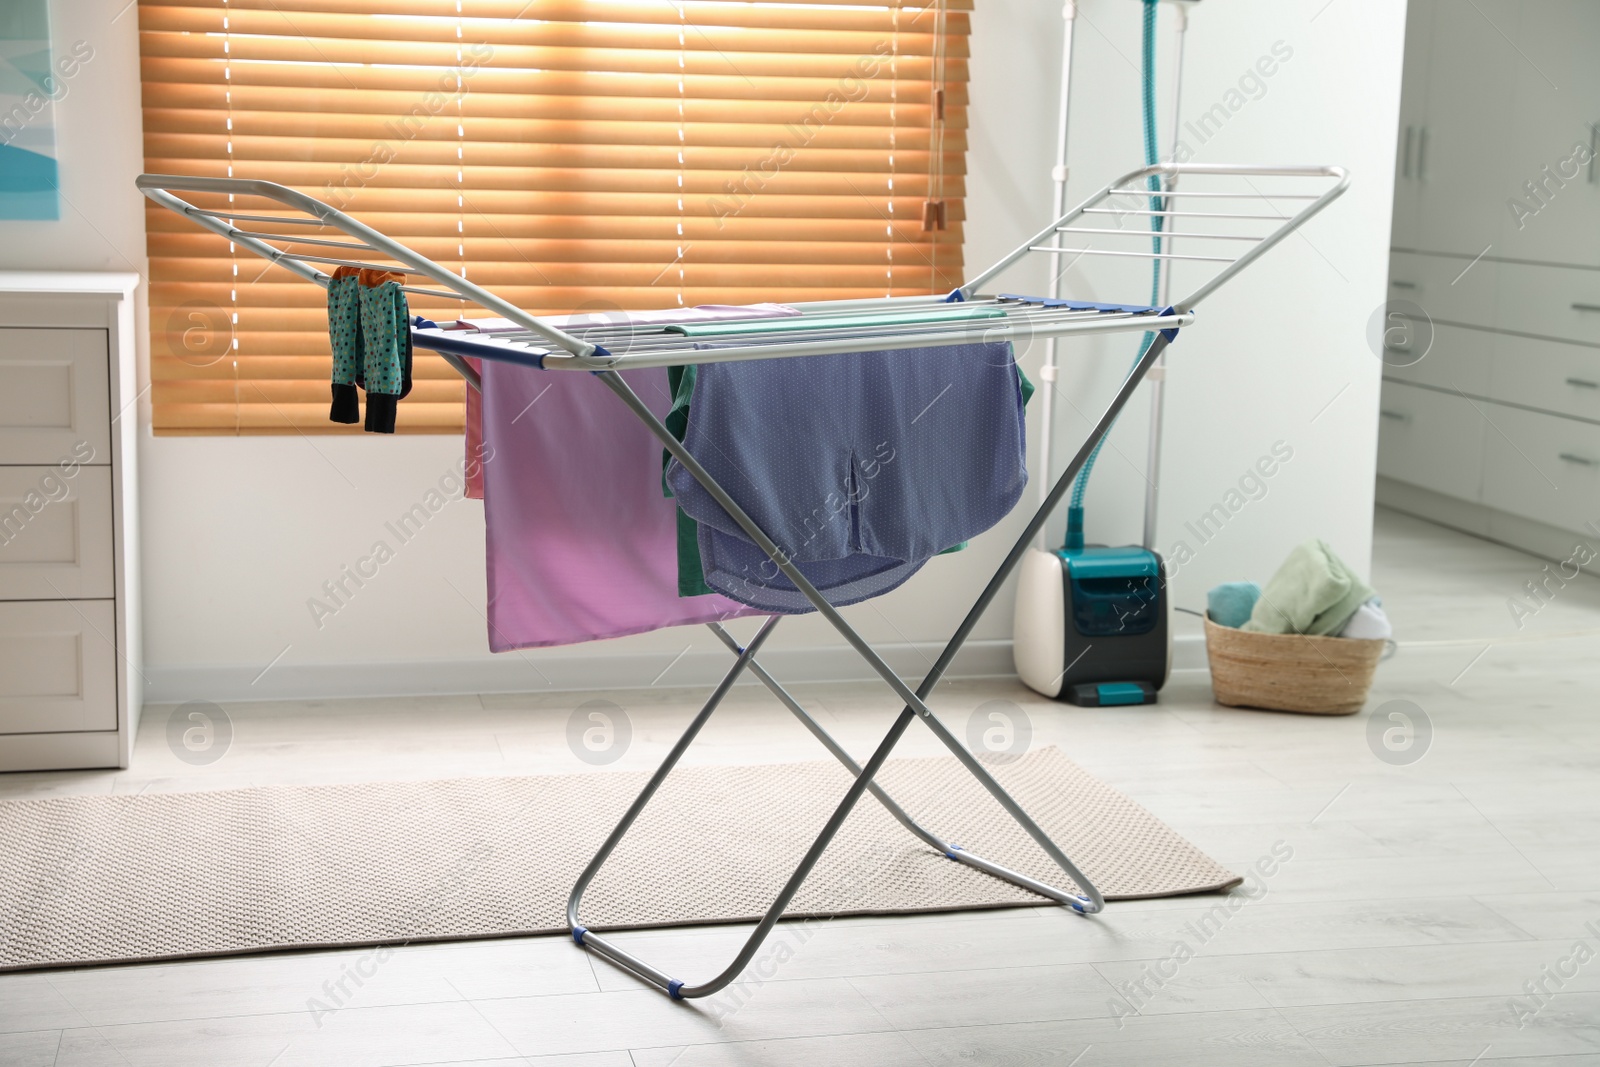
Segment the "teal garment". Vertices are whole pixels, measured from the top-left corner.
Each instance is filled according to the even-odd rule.
[[[345,275],[343,269],[330,280],[328,288],[328,308],[329,334],[332,359],[330,421],[342,424],[354,424],[360,422],[360,408],[356,385],[362,374],[365,356],[361,327],[360,300],[360,286],[355,270]]]
[[[333,360],[331,381],[335,384],[354,386],[362,372],[365,355],[362,328],[360,283],[357,276],[353,273],[343,277],[336,277],[329,283],[328,294],[329,334]]]
[[[1215,624],[1238,629],[1248,621],[1261,596],[1261,588],[1257,583],[1250,581],[1220,583],[1207,593],[1207,615]]]
[[[413,355],[409,310],[400,273],[341,268],[328,283],[329,338],[332,356],[330,421],[348,425],[361,421],[357,385],[367,391],[366,431],[393,434],[398,400],[411,392]]]
[[[680,508],[676,506],[676,544],[678,567],[678,596],[685,597],[714,594],[713,590],[706,584],[698,544],[698,524]],[[695,365],[668,367],[668,385],[673,401],[663,422],[677,440],[683,441],[687,427],[689,399],[692,392],[696,369]],[[672,493],[664,475],[671,455],[663,451],[663,496],[671,497]]]
[[[410,326],[407,302],[399,284],[391,279],[376,285],[361,287],[360,316],[363,347],[364,386],[369,395],[376,393],[399,397],[403,393],[404,363]]]
[[[1250,632],[1284,634],[1334,635],[1341,630],[1361,605],[1374,595],[1373,589],[1364,582],[1321,539],[1312,539],[1295,547],[1262,592],[1248,620],[1240,629]]]
[[[716,594],[706,583],[700,554],[698,524],[679,507],[676,511],[676,544],[678,567],[678,596],[683,597]],[[668,388],[674,400],[663,422],[677,440],[682,441],[686,432],[690,402],[694,386],[696,365],[668,367]],[[1018,363],[1016,367],[1024,407],[1037,390]],[[663,495],[671,498],[672,494],[664,475],[671,456],[663,451]],[[941,551],[940,556],[964,550],[969,543],[964,541]]]

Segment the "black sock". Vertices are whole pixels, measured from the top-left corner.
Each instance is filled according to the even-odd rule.
[[[393,434],[395,430],[397,405],[398,397],[388,394],[368,392],[366,409],[365,430],[369,432]]]
[[[332,399],[329,419],[335,423],[354,424],[360,421],[359,401],[355,385],[335,383],[331,385]]]

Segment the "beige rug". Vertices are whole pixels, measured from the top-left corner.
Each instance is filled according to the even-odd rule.
[[[645,779],[643,773],[593,773],[566,776],[464,779],[130,796],[81,796],[0,802],[0,970],[245,953],[276,949],[473,938],[565,931],[564,903],[572,882]],[[582,909],[586,924],[597,929],[751,920],[768,904],[848,784],[848,774],[830,761],[747,767],[696,766],[675,772],[592,886]],[[1075,766],[1052,747],[995,767],[996,775],[1110,899],[1171,895],[1227,888],[1240,880],[1136,804]],[[1039,897],[945,859],[922,845],[869,796],[863,799],[791,906],[791,915],[826,915],[951,910],[1043,903]],[[1044,881],[1066,884],[1051,863],[953,758],[892,760],[880,780],[910,813],[949,840]]]

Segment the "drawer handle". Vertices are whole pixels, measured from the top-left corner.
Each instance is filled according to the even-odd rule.
[[[1600,312],[1600,304],[1587,303],[1581,302],[1575,302],[1570,305],[1573,310],[1581,312]]]
[[[1408,281],[1398,280],[1391,280],[1389,284],[1392,288],[1396,288],[1410,290],[1414,290],[1418,287],[1416,283]]]
[[[1600,389],[1600,382],[1572,377],[1569,377],[1564,380],[1566,384],[1576,387],[1588,389]]]
[[[1386,418],[1408,423],[1411,419],[1410,414],[1384,409],[1380,409],[1380,416]]]
[[[1566,462],[1591,467],[1599,465],[1595,460],[1570,453],[1563,452],[1559,454],[1559,459]]]

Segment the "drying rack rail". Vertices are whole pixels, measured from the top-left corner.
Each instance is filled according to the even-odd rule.
[[[747,967],[861,797],[869,791],[914,836],[945,857],[1085,914],[1098,913],[1106,903],[1100,891],[930,708],[926,700],[1113,422],[1180,330],[1194,322],[1194,307],[1344,193],[1349,178],[1340,167],[1161,164],[1129,172],[1056,220],[981,274],[948,294],[792,304],[798,317],[728,322],[714,329],[715,348],[692,328],[633,325],[625,315],[545,319],[536,317],[323,202],[274,183],[244,179],[142,175],[136,184],[150,200],[315,284],[330,284],[324,264],[400,271],[438,286],[405,285],[406,292],[474,304],[506,323],[487,331],[476,325],[421,323],[411,330],[415,346],[437,351],[474,386],[482,386],[467,358],[594,373],[722,508],[902,702],[902,709],[865,763],[858,763],[755,658],[782,616],[771,615],[743,646],[716,622],[710,628],[736,660],[581,874],[568,899],[567,918],[574,941],[675,999],[703,997],[725,988]],[[618,371],[635,368],[1078,336],[1136,331],[1149,335],[1142,354],[921,682],[913,690],[812,584],[787,555],[667,428]],[[736,681],[747,672],[763,683],[851,774],[851,784],[733,960],[715,976],[695,984],[677,979],[582,924],[581,905],[589,885]],[[921,720],[1070,882],[1066,889],[1006,868],[923,827],[874,779],[913,720]],[[1189,294],[1168,308],[989,294],[988,285],[1022,259],[1048,255],[1061,273],[1080,263],[1142,258],[1171,261],[1201,275]],[[227,198],[222,206],[197,207],[177,193]],[[268,209],[240,208],[239,200],[270,202]],[[1232,187],[1190,189],[1216,181]]]
[[[471,382],[477,378],[461,357],[495,360],[547,369],[609,370],[1003,341],[1182,328],[1194,323],[1193,307],[1309,220],[1343,192],[1349,180],[1341,167],[1158,164],[1127,173],[1054,221],[989,268],[949,294],[799,303],[804,328],[773,335],[762,325],[719,334],[712,350],[669,328],[620,325],[610,316],[561,321],[534,316],[326,203],[276,183],[246,179],[145,174],[136,181],[146,197],[247,250],[325,288],[331,279],[325,265],[398,271],[434,284],[401,286],[408,293],[476,305],[511,325],[488,334],[450,324],[415,327],[414,345],[438,352]],[[1154,259],[1215,266],[1208,277],[1171,308],[985,295],[987,285],[1030,254],[1053,257],[1057,272],[1094,259]],[[197,207],[178,193],[225,195],[225,207]],[[1233,188],[1190,190],[1188,182],[1232,181]],[[1293,183],[1291,189],[1260,189],[1256,182]],[[1137,187],[1154,177],[1159,190]],[[1158,217],[1164,229],[1153,232],[1149,223]],[[903,321],[915,310],[923,321]],[[268,207],[240,207],[263,200]]]

